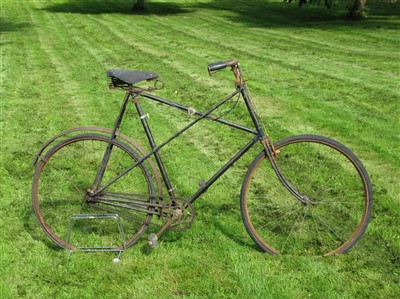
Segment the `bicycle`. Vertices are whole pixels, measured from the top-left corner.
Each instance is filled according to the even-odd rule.
[[[159,227],[159,231],[149,236],[148,242],[153,248],[165,230],[179,231],[189,228],[193,221],[195,212],[193,204],[218,178],[256,144],[261,144],[261,150],[249,166],[241,188],[240,209],[243,222],[248,233],[261,250],[273,254],[299,254],[330,255],[346,252],[361,238],[370,220],[372,205],[372,187],[367,171],[354,153],[337,141],[317,135],[302,135],[286,138],[273,144],[261,125],[241,72],[240,63],[236,60],[208,64],[209,76],[223,69],[230,68],[235,78],[235,90],[225,98],[204,112],[151,94],[155,90],[163,88],[164,84],[155,73],[145,71],[107,70],[110,88],[125,91],[125,96],[113,129],[94,127],[80,127],[65,131],[48,140],[37,154],[34,163],[37,167],[33,178],[32,191],[33,207],[38,220],[48,237],[61,247],[73,250],[77,247],[63,239],[67,231],[68,219],[73,213],[104,211],[115,213],[121,217],[127,238],[118,248],[122,250],[137,243],[148,227],[153,224]],[[207,119],[247,133],[251,136],[248,142],[207,181],[202,181],[198,190],[188,198],[177,197],[159,151],[166,145],[202,120]],[[188,113],[196,118],[164,142],[156,143],[141,104],[141,100],[150,100]],[[133,102],[151,150],[147,153],[141,145],[118,130],[129,102]],[[213,112],[237,97],[244,101],[253,127],[248,127],[213,115]],[[144,84],[154,83],[153,87],[138,87]],[[163,223],[157,225],[153,218]]]

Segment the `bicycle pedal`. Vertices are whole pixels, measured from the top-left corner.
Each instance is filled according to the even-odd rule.
[[[158,238],[157,234],[153,233],[149,235],[148,240],[148,245],[153,249],[157,246],[158,242]]]

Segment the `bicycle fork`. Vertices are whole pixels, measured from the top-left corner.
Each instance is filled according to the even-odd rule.
[[[312,201],[306,196],[301,195],[285,178],[279,168],[274,157],[280,152],[275,150],[273,143],[269,140],[268,136],[264,132],[257,116],[254,109],[254,105],[253,105],[244,82],[240,81],[241,85],[239,86],[241,93],[251,117],[257,131],[266,154],[277,177],[284,187],[298,200],[305,205],[312,203]],[[240,72],[235,72],[235,69],[233,69],[235,76],[240,78]]]
[[[285,178],[279,168],[276,162],[276,155],[279,154],[279,149],[278,151],[274,148],[272,143],[269,141],[267,137],[266,137],[261,141],[264,147],[264,149],[267,155],[271,165],[275,173],[279,180],[286,189],[298,200],[304,205],[307,205],[312,204],[312,201],[306,196],[299,193]]]

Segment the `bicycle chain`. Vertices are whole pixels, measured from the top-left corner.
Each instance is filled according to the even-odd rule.
[[[176,232],[182,231],[188,229],[192,224],[194,220],[195,216],[195,211],[193,205],[188,201],[182,198],[175,198],[173,203],[166,204],[162,203],[162,213],[161,217],[166,218],[170,218],[173,214],[176,209],[181,209],[182,213],[180,217],[169,227],[169,230]],[[140,218],[132,215],[128,213],[122,213],[123,216],[137,221],[143,225],[151,225],[155,227],[160,227],[160,228],[164,226],[164,224],[160,224],[149,221],[144,221]],[[109,209],[93,204],[91,206],[97,209],[104,211],[110,212]],[[179,201],[183,202],[181,205],[177,204]],[[158,214],[153,216],[159,216]]]

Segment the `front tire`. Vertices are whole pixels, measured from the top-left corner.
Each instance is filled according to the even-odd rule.
[[[278,179],[264,150],[254,159],[248,170],[242,186],[241,195],[241,212],[243,221],[247,231],[256,244],[264,251],[274,254],[294,254],[331,255],[346,252],[358,241],[366,229],[370,218],[372,206],[372,189],[369,177],[364,167],[358,158],[347,148],[334,140],[319,136],[309,135],[302,135],[288,138],[275,143],[276,154],[275,161],[285,179],[305,200],[301,203]]]

